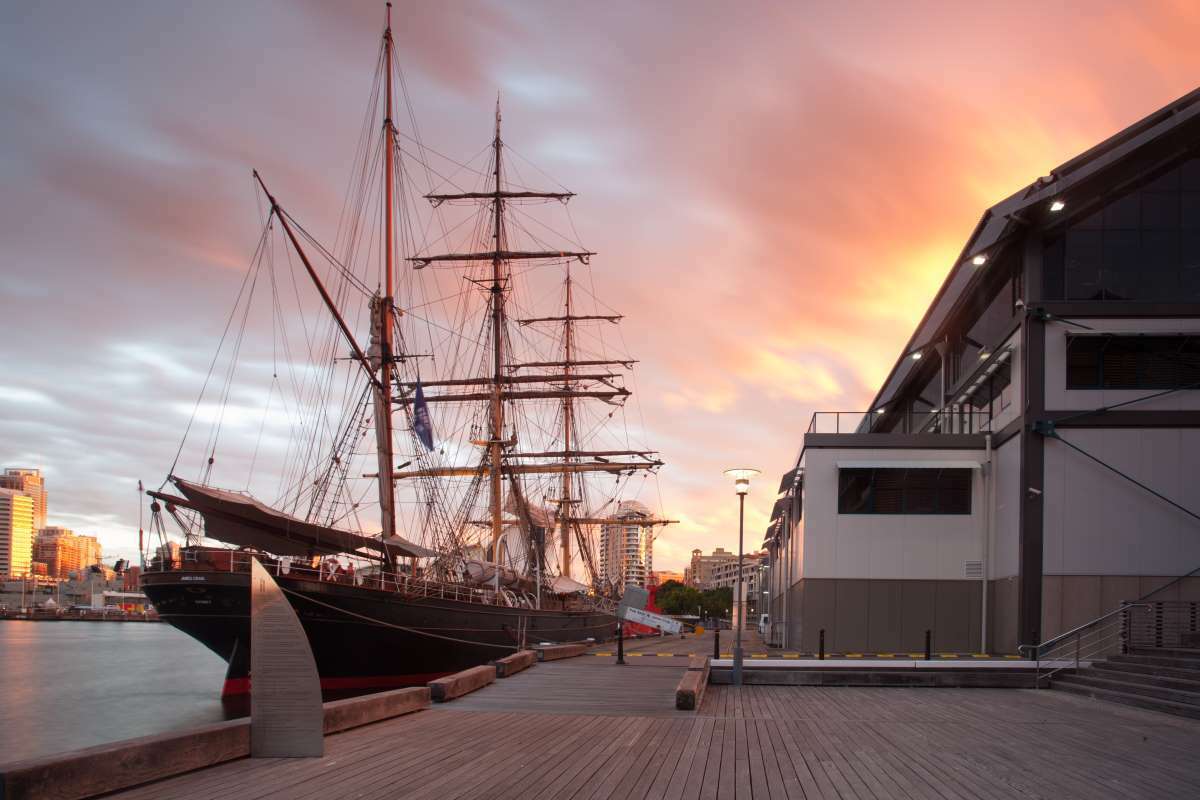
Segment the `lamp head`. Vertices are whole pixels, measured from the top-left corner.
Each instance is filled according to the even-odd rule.
[[[740,495],[748,494],[750,478],[760,474],[760,470],[752,468],[736,468],[723,471],[725,475],[735,480],[735,491]]]

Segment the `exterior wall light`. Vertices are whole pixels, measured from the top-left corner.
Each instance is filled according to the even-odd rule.
[[[917,361],[921,359],[923,354],[919,350],[910,355],[912,360]]]
[[[972,264],[975,266],[983,266],[987,261],[987,255],[982,253],[975,256],[972,260]]]
[[[1054,200],[1050,205],[1049,210],[1056,213],[1062,211],[1065,207],[1065,203],[1061,200]]]

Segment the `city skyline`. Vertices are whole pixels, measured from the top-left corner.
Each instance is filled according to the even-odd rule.
[[[662,507],[682,523],[657,534],[654,550],[662,568],[682,569],[693,548],[731,547],[736,537],[736,504],[721,469],[747,460],[763,470],[747,503],[747,550],[756,550],[783,473],[813,410],[864,408],[975,224],[977,213],[1072,155],[1194,87],[1200,59],[1190,46],[1197,15],[1184,4],[1095,6],[1086,19],[1028,4],[991,15],[984,31],[968,13],[921,6],[901,14],[849,4],[813,13],[768,6],[734,21],[723,6],[685,16],[663,8],[472,5],[398,10],[397,43],[423,133],[441,152],[465,158],[486,140],[496,90],[503,96],[507,137],[516,149],[580,195],[575,202],[582,237],[600,253],[591,271],[602,295],[627,315],[625,336],[640,360],[635,388],[649,439],[663,452]],[[14,45],[1,54],[0,92],[15,121],[1,133],[0,173],[13,190],[0,199],[0,224],[11,265],[0,273],[10,368],[1,382],[0,465],[41,468],[55,497],[49,523],[96,534],[114,558],[137,552],[137,480],[155,487],[169,468],[222,322],[253,249],[258,211],[248,181],[252,166],[269,172],[313,231],[332,231],[349,167],[335,160],[351,147],[368,87],[361,79],[380,20],[380,3],[363,1],[336,15],[317,4],[195,10],[129,4],[119,13],[97,8],[6,8],[0,15]],[[562,35],[586,23],[600,34],[566,52]],[[518,53],[500,35],[515,29],[525,37]],[[640,499],[657,509],[659,496],[650,483]]]

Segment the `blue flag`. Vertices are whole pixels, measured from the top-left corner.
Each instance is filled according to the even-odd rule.
[[[416,385],[413,412],[413,429],[421,443],[430,451],[434,450],[433,431],[428,406],[424,396],[422,387],[419,380]]]

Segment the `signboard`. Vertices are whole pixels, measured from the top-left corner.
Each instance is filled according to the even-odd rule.
[[[678,621],[662,615],[629,606],[622,605],[618,611],[618,618],[628,622],[635,623],[658,629],[668,634],[677,635],[682,631],[682,625]]]
[[[620,605],[620,609],[630,608],[639,609],[645,609],[649,601],[649,590],[635,585],[627,585],[624,588]],[[620,611],[617,616],[621,616]]]

